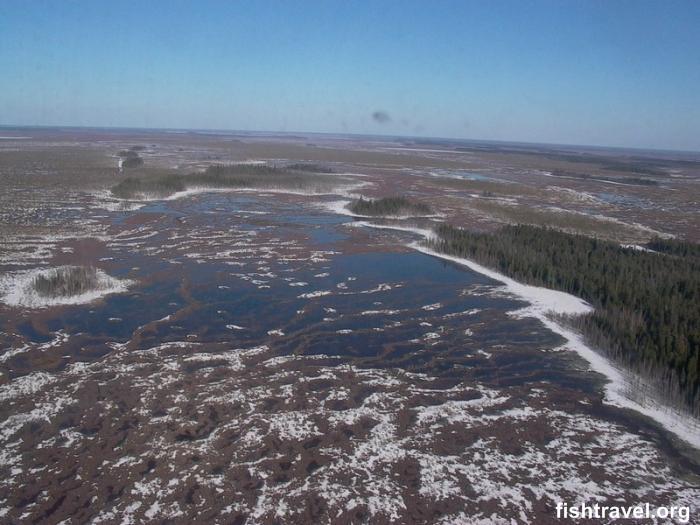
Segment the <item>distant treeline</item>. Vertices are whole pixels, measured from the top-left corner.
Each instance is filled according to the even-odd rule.
[[[122,159],[121,168],[134,168],[142,166],[144,162],[142,158],[139,156],[138,151],[144,150],[144,146],[134,146],[128,150],[123,150],[119,152],[119,155]]]
[[[309,173],[291,169],[261,164],[233,164],[231,165],[212,165],[202,172],[189,174],[170,174],[154,177],[127,177],[112,188],[111,192],[115,197],[127,199],[145,197],[143,196],[161,198],[191,188],[210,188],[214,189],[247,188],[264,189],[309,190],[330,189],[340,181],[337,177],[320,173]]]
[[[429,243],[438,251],[471,259],[518,280],[567,292],[582,298],[595,306],[595,312],[571,320],[593,344],[607,352],[616,360],[641,373],[672,401],[691,410],[696,415],[700,415],[700,260],[700,247],[696,244],[674,240],[655,239],[648,246],[664,254],[623,248],[614,243],[532,226],[507,226],[492,234],[471,232],[444,225],[437,230],[439,239]]]
[[[349,204],[348,209],[357,215],[374,216],[415,216],[428,215],[432,214],[431,208],[427,205],[423,203],[415,202],[403,197],[389,197],[378,199],[365,199],[361,197]]]
[[[686,242],[673,239],[663,239],[658,237],[651,240],[647,245],[648,248],[655,251],[681,257],[687,257],[700,258],[700,244]]]
[[[294,163],[286,166],[286,168],[292,170],[303,171],[313,173],[333,173],[332,169],[326,166],[310,163]]]

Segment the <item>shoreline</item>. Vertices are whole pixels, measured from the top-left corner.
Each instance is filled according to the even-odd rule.
[[[625,395],[633,372],[621,368],[586,344],[581,335],[551,319],[547,314],[580,315],[593,311],[593,307],[581,299],[570,294],[556,290],[524,284],[468,259],[441,253],[421,245],[415,241],[406,245],[412,249],[430,256],[453,262],[504,284],[509,293],[529,303],[527,307],[513,312],[514,316],[533,317],[541,321],[548,329],[564,338],[566,342],[562,346],[578,355],[587,362],[591,370],[604,376],[607,382],[604,388],[604,402],[609,405],[632,410],[652,419],[663,428],[697,450],[700,450],[700,422],[688,414],[684,414],[652,398],[642,403]],[[377,225],[362,221],[350,223],[356,227],[369,227],[411,232],[427,239],[436,238],[433,231],[405,226]]]
[[[604,390],[604,402],[613,406],[634,410],[654,420],[665,429],[695,448],[700,450],[700,421],[694,420],[690,415],[684,414],[662,404],[653,398],[649,404],[642,404],[624,394],[630,382],[628,378],[634,373],[622,369],[587,345],[581,335],[546,316],[548,312],[569,315],[582,315],[586,310],[567,309],[577,303],[587,304],[573,295],[541,287],[525,285],[467,259],[440,253],[412,242],[409,246],[417,251],[465,266],[474,271],[504,283],[510,293],[529,302],[531,306],[515,312],[517,315],[537,318],[549,329],[563,337],[567,341],[563,345],[568,349],[575,352],[589,364],[590,369],[602,375],[608,380]],[[547,308],[543,301],[548,297],[553,297],[550,292],[570,298],[552,308]],[[519,292],[520,288],[530,290],[524,294]]]

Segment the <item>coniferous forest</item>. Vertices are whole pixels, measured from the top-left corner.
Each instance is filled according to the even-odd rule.
[[[410,200],[401,196],[396,197],[386,197],[378,199],[366,199],[362,197],[352,202],[348,205],[348,209],[354,213],[367,216],[399,216],[403,215],[410,216],[422,216],[429,215],[433,213],[432,209],[427,205],[423,203]]]
[[[443,224],[437,229],[439,239],[429,242],[437,251],[470,259],[490,267],[517,280],[567,292],[582,298],[595,307],[595,312],[569,321],[582,331],[591,343],[617,361],[641,374],[672,402],[689,409],[696,415],[700,413],[700,251],[696,244],[675,240],[656,239],[648,244],[654,252],[622,247],[614,243],[539,227],[521,225],[504,227],[494,234],[471,232]]]

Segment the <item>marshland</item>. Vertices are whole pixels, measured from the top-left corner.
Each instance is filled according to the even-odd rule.
[[[695,504],[700,470],[694,442],[697,378],[692,373],[696,292],[695,166],[656,185],[610,187],[596,178],[555,179],[543,173],[557,153],[521,157],[488,149],[460,158],[459,145],[445,143],[425,155],[391,141],[378,144],[317,137],[284,140],[257,136],[176,136],[166,133],[101,134],[96,144],[91,131],[44,131],[22,145],[2,143],[0,174],[8,184],[3,198],[0,298],[3,318],[0,397],[4,399],[5,507],[8,517],[27,513],[61,519],[106,521],[111,511],[146,520],[145,511],[157,507],[159,517],[200,519],[199,500],[213,521],[256,514],[271,523],[282,504],[294,518],[321,520],[331,511],[350,520],[358,511],[369,519],[417,521],[428,506],[447,516],[483,512],[470,495],[455,489],[449,499],[438,496],[445,487],[470,487],[486,499],[495,486],[533,504],[527,519],[541,519],[532,491],[546,483],[544,506],[587,490],[591,465],[597,466],[603,485],[629,497]],[[490,500],[505,517],[522,515],[516,500]],[[114,159],[132,150],[144,163],[122,169]],[[134,509],[132,492],[146,485],[159,488],[140,496],[144,508]],[[309,490],[326,503],[328,512],[306,504]],[[260,502],[258,485],[272,479],[267,500]],[[219,502],[242,496],[243,504],[231,510]],[[630,175],[606,166],[606,178]],[[553,435],[551,428],[569,428],[565,437]],[[598,235],[605,220],[617,226]],[[83,460],[99,454],[100,464]],[[603,466],[616,463],[615,475]]]

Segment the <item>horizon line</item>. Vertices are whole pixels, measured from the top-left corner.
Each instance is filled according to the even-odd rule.
[[[682,153],[700,155],[700,150],[670,149],[666,148],[612,145],[592,144],[582,144],[547,142],[530,142],[525,140],[483,139],[451,137],[403,135],[385,134],[374,134],[343,132],[260,130],[253,130],[214,128],[145,127],[90,125],[53,125],[35,124],[31,125],[5,124],[0,124],[0,129],[64,129],[87,130],[122,130],[127,131],[166,132],[170,131],[185,132],[232,133],[269,135],[270,134],[297,135],[302,134],[350,137],[446,141],[529,146],[545,146],[565,148],[579,148],[668,153]]]

